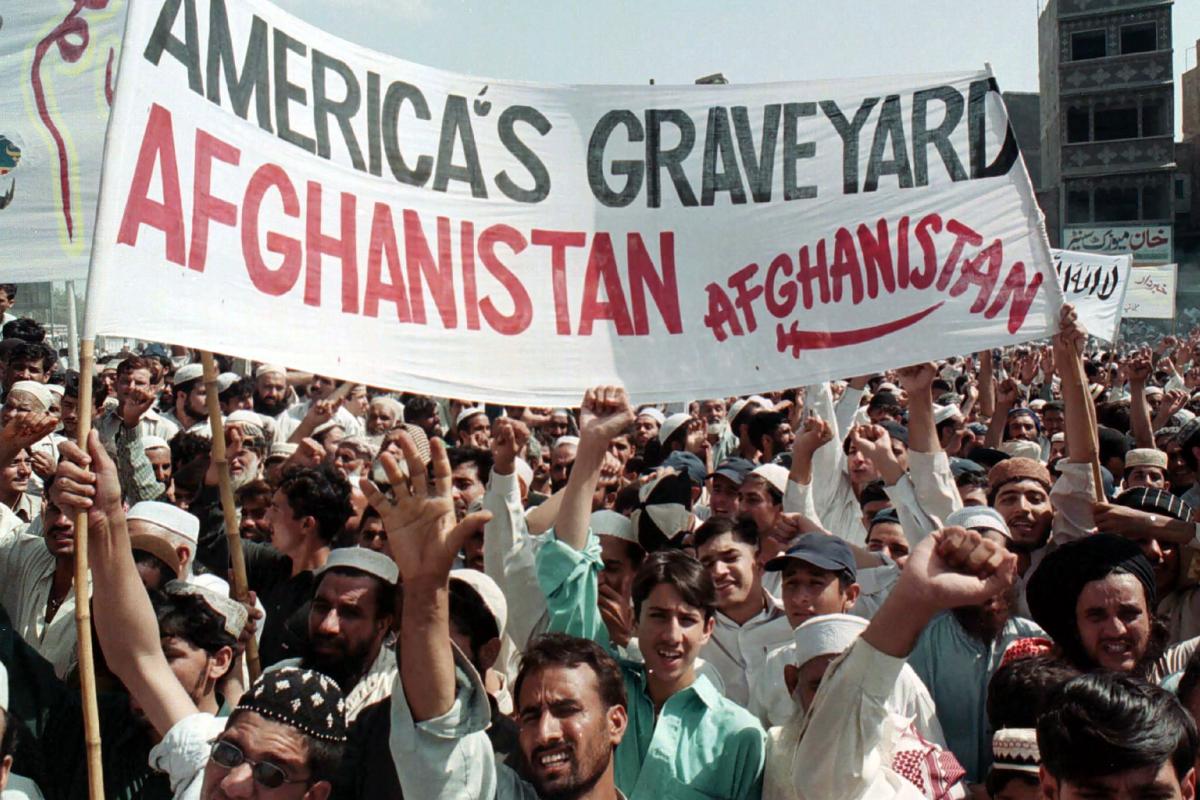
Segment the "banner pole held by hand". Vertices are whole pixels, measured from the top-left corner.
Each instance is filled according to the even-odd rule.
[[[217,468],[220,496],[233,574],[233,597],[241,603],[248,603],[248,585],[244,554],[238,523],[226,449],[224,429],[220,407],[217,380],[218,376],[213,355],[207,351],[201,351],[201,357],[212,440],[212,459]],[[261,672],[257,641],[253,636],[248,639],[246,650],[246,659],[251,682],[257,679]]]
[[[105,800],[101,753],[101,744],[91,631],[87,512],[80,512],[75,519],[75,569],[74,580],[78,667],[83,714],[90,800]],[[91,432],[93,403],[92,378],[94,367],[94,341],[86,338],[81,344],[77,438],[80,448],[87,451],[87,440]]]

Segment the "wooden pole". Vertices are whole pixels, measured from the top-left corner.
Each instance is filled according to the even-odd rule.
[[[91,629],[88,553],[88,521],[86,512],[81,512],[75,518],[75,571],[74,580],[78,665],[84,725],[90,800],[105,800],[101,746]],[[81,343],[81,360],[77,435],[80,447],[86,451],[88,438],[91,430],[93,402],[92,377],[94,366],[94,341],[89,339]]]
[[[233,574],[233,597],[240,602],[248,603],[248,585],[244,555],[237,518],[235,503],[226,451],[224,429],[219,403],[217,380],[218,376],[213,355],[206,351],[200,351],[212,439],[212,459],[218,470],[219,489]],[[246,658],[251,682],[257,679],[261,672],[257,641],[252,636],[247,643]]]

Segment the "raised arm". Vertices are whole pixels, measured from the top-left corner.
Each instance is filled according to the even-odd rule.
[[[985,440],[985,445],[990,448],[998,448],[1002,442],[1008,419],[1008,414],[1016,405],[1020,390],[1016,380],[1012,377],[1008,377],[997,385],[995,395],[995,403]]]
[[[1131,396],[1130,403],[1130,416],[1131,428],[1137,447],[1146,448],[1154,448],[1154,439],[1150,408],[1145,395],[1146,382],[1152,368],[1149,352],[1143,350],[1133,355],[1128,362],[1129,383]]]
[[[1078,321],[1073,309],[1068,305],[1063,307],[1059,333],[1054,338],[1055,361],[1061,372],[1061,384],[1065,413],[1065,435],[1068,451],[1068,460],[1075,463],[1090,463],[1097,457],[1098,448],[1093,414],[1092,401],[1088,393],[1083,371],[1082,356],[1087,335],[1086,331]]]
[[[555,523],[555,535],[558,540],[580,551],[586,546],[593,498],[601,469],[611,439],[625,430],[634,421],[634,413],[623,387],[602,386],[587,390],[580,411],[580,442]]]
[[[979,388],[979,409],[982,416],[989,419],[994,416],[995,408],[994,367],[991,349],[980,352]]]
[[[68,441],[61,444],[61,458],[53,488],[55,501],[65,513],[88,512],[88,550],[93,582],[92,606],[95,630],[108,665],[143,709],[157,732],[163,736],[180,720],[199,711],[171,669],[161,648],[157,618],[134,562],[122,504],[121,490],[116,467],[105,451],[95,430],[90,433],[87,454]]]

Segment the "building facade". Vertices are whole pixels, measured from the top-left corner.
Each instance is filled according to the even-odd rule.
[[[1145,263],[1171,261],[1168,247],[1142,253],[1129,242],[1172,237],[1177,201],[1172,50],[1172,0],[1048,0],[1039,18],[1042,184],[1039,199],[1043,202],[1052,244],[1066,248],[1097,249],[1078,245],[1085,237],[1113,241],[1113,250],[1134,250],[1135,260]]]

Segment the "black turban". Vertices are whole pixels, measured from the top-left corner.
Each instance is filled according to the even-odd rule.
[[[1143,586],[1149,613],[1153,615],[1157,600],[1154,570],[1137,543],[1120,536],[1099,533],[1065,544],[1047,555],[1035,571],[1027,586],[1026,597],[1033,619],[1065,650],[1078,658],[1079,638],[1076,619],[1076,606],[1079,596],[1087,583],[1102,579],[1113,573],[1125,573],[1135,576]]]

